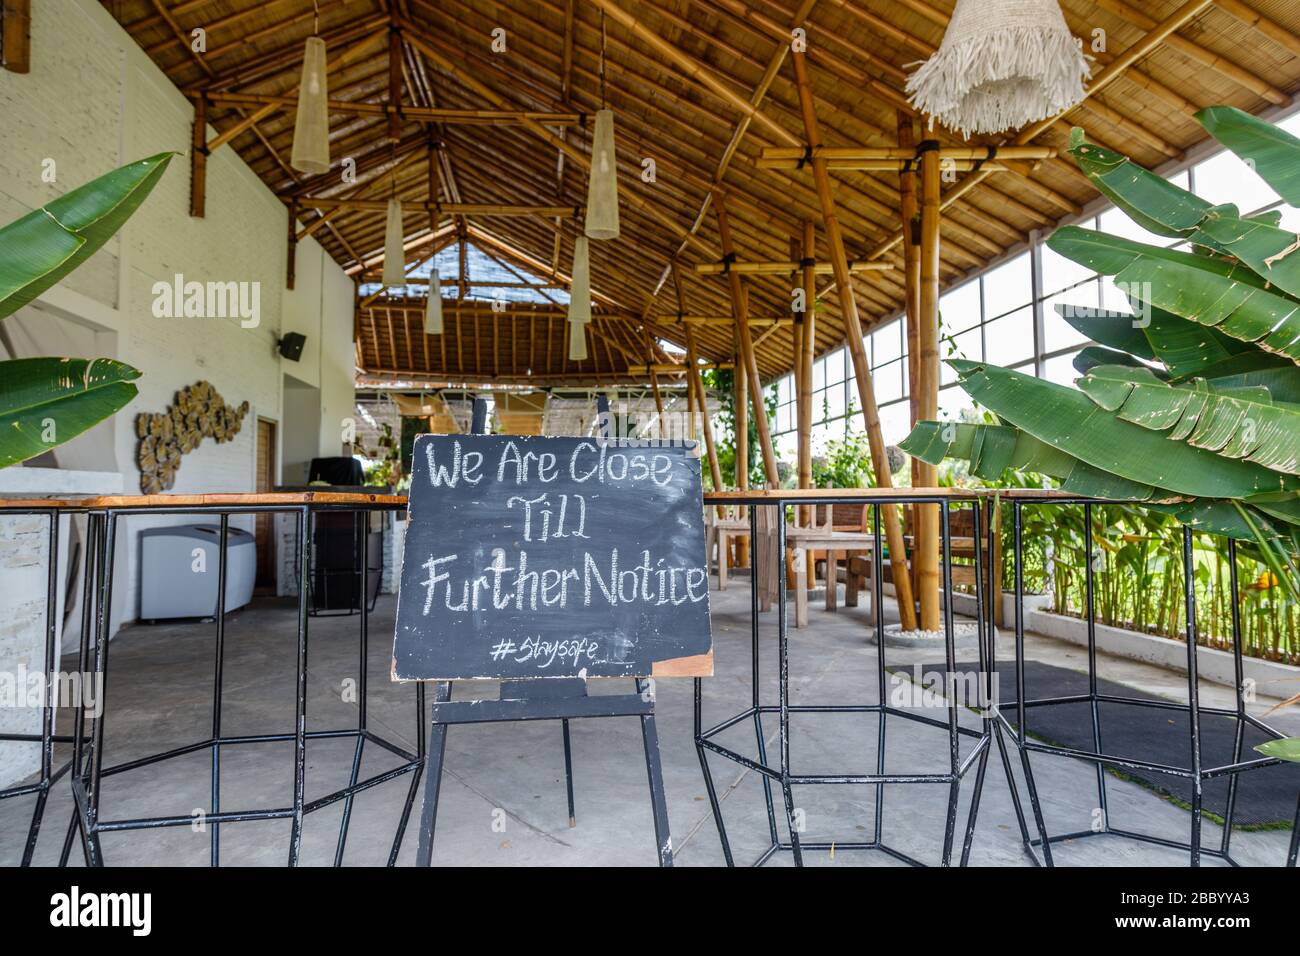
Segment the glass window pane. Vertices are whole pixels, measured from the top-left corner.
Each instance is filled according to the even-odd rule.
[[[873,371],[873,381],[877,403],[879,405],[902,398],[904,394],[904,384],[903,363],[900,359],[896,361]],[[854,393],[856,399],[856,389]]]
[[[974,409],[974,402],[964,391],[960,386],[954,385],[940,389],[938,398],[939,418],[956,421],[961,420],[964,411]]]
[[[1087,339],[1065,320],[1056,310],[1055,305],[1062,304],[1077,307],[1098,308],[1098,296],[1097,283],[1092,283],[1061,293],[1044,302],[1044,351],[1049,353],[1062,348],[1086,343]]]
[[[1033,310],[1031,306],[1027,306],[1008,315],[990,322],[985,329],[986,360],[993,364],[1007,366],[1033,357],[1034,334],[1033,325]]]
[[[1031,301],[1033,297],[1030,254],[1026,252],[991,270],[983,278],[985,318],[993,318],[1011,311]]]
[[[1243,214],[1248,214],[1278,201],[1279,197],[1249,166],[1231,152],[1224,151],[1197,165],[1194,170],[1195,193],[1215,204],[1235,203]]]
[[[812,389],[817,390],[821,389],[825,386],[826,380],[826,360],[824,356],[813,363]]]
[[[910,409],[907,402],[898,402],[880,409],[880,418],[882,437],[886,444],[895,445],[901,442],[910,433]],[[909,469],[905,466],[901,474],[909,473]],[[860,416],[856,419],[860,431],[861,421]]]
[[[828,407],[828,418],[833,419],[842,416],[845,411],[845,388],[842,380],[828,387],[825,394]]]
[[[793,384],[792,376],[785,376],[778,381],[778,403],[787,403],[792,400]]]
[[[1118,209],[1110,209],[1103,213],[1099,218],[1101,230],[1109,234],[1115,235],[1135,241],[1163,247],[1171,245],[1175,240],[1151,233],[1136,223],[1124,212]]]
[[[978,324],[981,319],[980,281],[970,281],[940,297],[939,307],[940,315],[940,328],[947,332],[958,332],[966,330]]]
[[[1044,244],[1041,249],[1043,270],[1043,291],[1045,295],[1050,295],[1068,287],[1078,284],[1094,274],[1092,271],[1056,253]]]
[[[872,355],[871,359],[873,366],[880,366],[899,358],[902,353],[902,323],[896,320],[888,325],[872,333],[870,337],[872,341]]]
[[[1075,353],[1069,353],[1051,359],[1044,363],[1044,378],[1061,385],[1072,386],[1080,374],[1072,365]]]

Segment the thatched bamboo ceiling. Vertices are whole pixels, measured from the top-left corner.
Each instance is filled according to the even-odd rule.
[[[337,172],[307,178],[288,167],[303,41],[313,30],[312,0],[107,0],[106,5],[181,89],[209,95],[208,122],[222,132],[265,110],[230,143],[285,202],[298,200],[299,232],[309,229],[345,269],[372,275],[380,259],[384,226],[382,208],[309,209],[311,199],[386,199],[392,189],[407,202],[578,207],[585,202],[586,172],[559,144],[588,155],[591,114],[601,106],[601,47],[605,47],[605,98],[617,116],[622,238],[592,244],[592,271],[599,312],[586,364],[566,359],[560,310],[502,315],[468,304],[441,338],[423,336],[418,310],[388,308],[381,298],[360,311],[358,362],[369,371],[481,380],[524,376],[594,382],[624,377],[638,364],[675,360],[647,343],[640,324],[667,341],[684,343],[669,263],[677,260],[684,313],[707,318],[694,327],[701,354],[721,362],[734,352],[727,280],[694,273],[693,264],[720,260],[720,238],[710,196],[717,185],[725,192],[738,260],[788,260],[802,219],[818,221],[819,258],[824,257],[818,202],[809,173],[755,168],[761,147],[802,145],[804,134],[788,53],[791,27],[805,27],[816,110],[826,146],[894,146],[907,69],[940,43],[954,0],[797,0],[683,0],[319,0],[319,34],[329,43],[331,99],[353,105],[332,114],[332,158],[355,158],[358,181],[345,185]],[[1036,145],[1063,148],[1070,125],[1152,167],[1177,158],[1204,137],[1192,114],[1203,105],[1229,104],[1254,112],[1285,104],[1300,86],[1300,5],[1293,0],[1217,0],[1166,37],[1159,28],[1186,0],[1063,0],[1072,32],[1087,39],[1104,30],[1106,51],[1095,53],[1094,79],[1115,63],[1115,79],[1033,140]],[[948,283],[1075,212],[1096,195],[1067,159],[1052,158],[989,176],[964,172],[947,188],[942,231],[942,277]],[[895,264],[895,272],[864,272],[853,279],[864,321],[879,321],[902,305],[898,175],[884,171],[835,173],[839,214],[851,257]],[[565,283],[577,222],[540,216],[447,215],[412,209],[406,219],[409,258],[415,262],[462,233],[534,276]],[[437,114],[400,115],[389,139],[390,47],[406,109],[546,112],[550,138],[518,116],[439,122]],[[746,277],[751,317],[788,313],[791,279],[779,275]],[[755,329],[758,363],[764,375],[783,373],[793,365],[789,324]],[[819,353],[844,341],[834,291],[827,290],[816,333]],[[191,32],[206,29],[206,53],[191,51]],[[646,158],[656,161],[656,182],[641,179]],[[490,49],[497,29],[504,30],[505,52]],[[1151,45],[1132,64],[1124,54]]]

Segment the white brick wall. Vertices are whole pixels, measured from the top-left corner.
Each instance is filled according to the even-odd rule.
[[[249,401],[252,409],[235,441],[220,446],[209,440],[183,458],[174,493],[252,491],[255,482],[256,418],[282,421],[283,374],[287,372],[321,389],[320,454],[340,454],[342,418],[350,415],[353,401],[352,282],[313,239],[297,245],[297,290],[284,290],[287,209],[227,145],[211,155],[208,165],[206,218],[189,217],[189,164],[192,106],[96,0],[44,0],[32,7],[32,70],[27,76],[0,71],[0,223],[7,223],[63,193],[126,162],[170,149],[178,154],[150,196],[118,235],[65,281],[8,321],[34,323],[58,320],[92,327],[117,348],[103,353],[141,369],[137,398],[111,424],[113,459],[94,466],[123,473],[128,494],[138,489],[133,422],[137,411],[163,411],[178,389],[202,379],[210,381],[231,405]],[[180,273],[188,280],[260,282],[261,326],[244,330],[237,319],[162,319],[152,316],[152,285]],[[17,631],[41,625],[25,602],[31,549],[17,547],[25,526],[18,518],[0,522],[0,598],[1,604],[0,673],[16,666]],[[120,531],[113,619],[116,625],[137,616],[138,592],[135,547],[138,531],[154,522],[134,518]],[[301,363],[285,363],[274,350],[278,335],[289,328],[308,335],[308,352]],[[56,183],[41,181],[46,159],[55,163]]]

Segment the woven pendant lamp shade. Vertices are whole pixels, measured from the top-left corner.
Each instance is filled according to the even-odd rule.
[[[577,236],[574,242],[574,254],[571,281],[568,321],[585,324],[591,321],[591,297],[589,251],[588,239],[584,236]]]
[[[608,109],[601,109],[596,114],[585,223],[585,235],[596,240],[616,239],[619,235],[618,194],[613,111]]]
[[[403,228],[402,219],[401,202],[391,198],[388,203],[384,251],[382,282],[387,287],[402,286],[406,284]]]
[[[319,38],[314,36],[307,39],[300,82],[290,164],[295,170],[309,174],[320,174],[328,171],[330,165],[329,150],[329,122],[327,83],[326,44]]]
[[[440,279],[435,269],[431,277],[425,312],[424,330],[427,334],[438,335],[443,334],[443,315]]]
[[[905,86],[914,107],[964,136],[1014,130],[1056,114],[1080,102],[1084,96],[1083,81],[1090,76],[1090,67],[1078,41],[1071,35],[1056,0],[958,0],[939,50],[910,76]]]
[[[569,339],[568,344],[568,358],[572,361],[585,361],[588,357],[586,338],[586,326],[584,322],[569,321],[568,326]]]
[[[589,245],[587,237],[580,235],[575,238],[573,263],[571,275],[570,298],[568,316],[569,338],[569,360],[581,361],[587,358],[585,327],[591,320],[591,306]]]

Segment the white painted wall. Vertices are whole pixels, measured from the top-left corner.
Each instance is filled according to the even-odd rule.
[[[285,371],[319,390],[319,423],[294,439],[324,455],[340,454],[342,419],[352,414],[354,370],[352,332],[353,283],[312,238],[297,244],[295,291],[284,290],[287,209],[227,145],[208,158],[206,218],[189,217],[189,150],[193,112],[191,104],[96,0],[47,0],[32,7],[32,70],[27,76],[0,71],[0,222],[5,223],[126,162],[169,150],[178,154],[144,205],[100,252],[35,303],[3,321],[18,355],[60,354],[90,347],[141,369],[138,397],[124,411],[57,453],[60,466],[122,473],[127,494],[139,489],[134,422],[136,412],[160,412],[173,401],[176,390],[205,378],[233,406],[247,400],[252,407],[237,438],[220,446],[209,440],[183,458],[174,493],[251,491],[254,487],[257,417],[283,421]],[[178,272],[188,280],[260,283],[260,325],[242,329],[238,318],[154,318],[152,284],[170,280]],[[118,622],[134,618],[138,604],[134,543],[144,521],[133,521],[117,556],[119,575],[113,618]],[[285,362],[276,352],[277,337],[289,329],[305,333],[308,342],[300,363]],[[11,533],[0,537],[2,549],[35,536]],[[0,575],[23,560],[0,554]],[[55,183],[44,182],[41,173],[53,163]],[[11,663],[0,656],[0,671]]]

